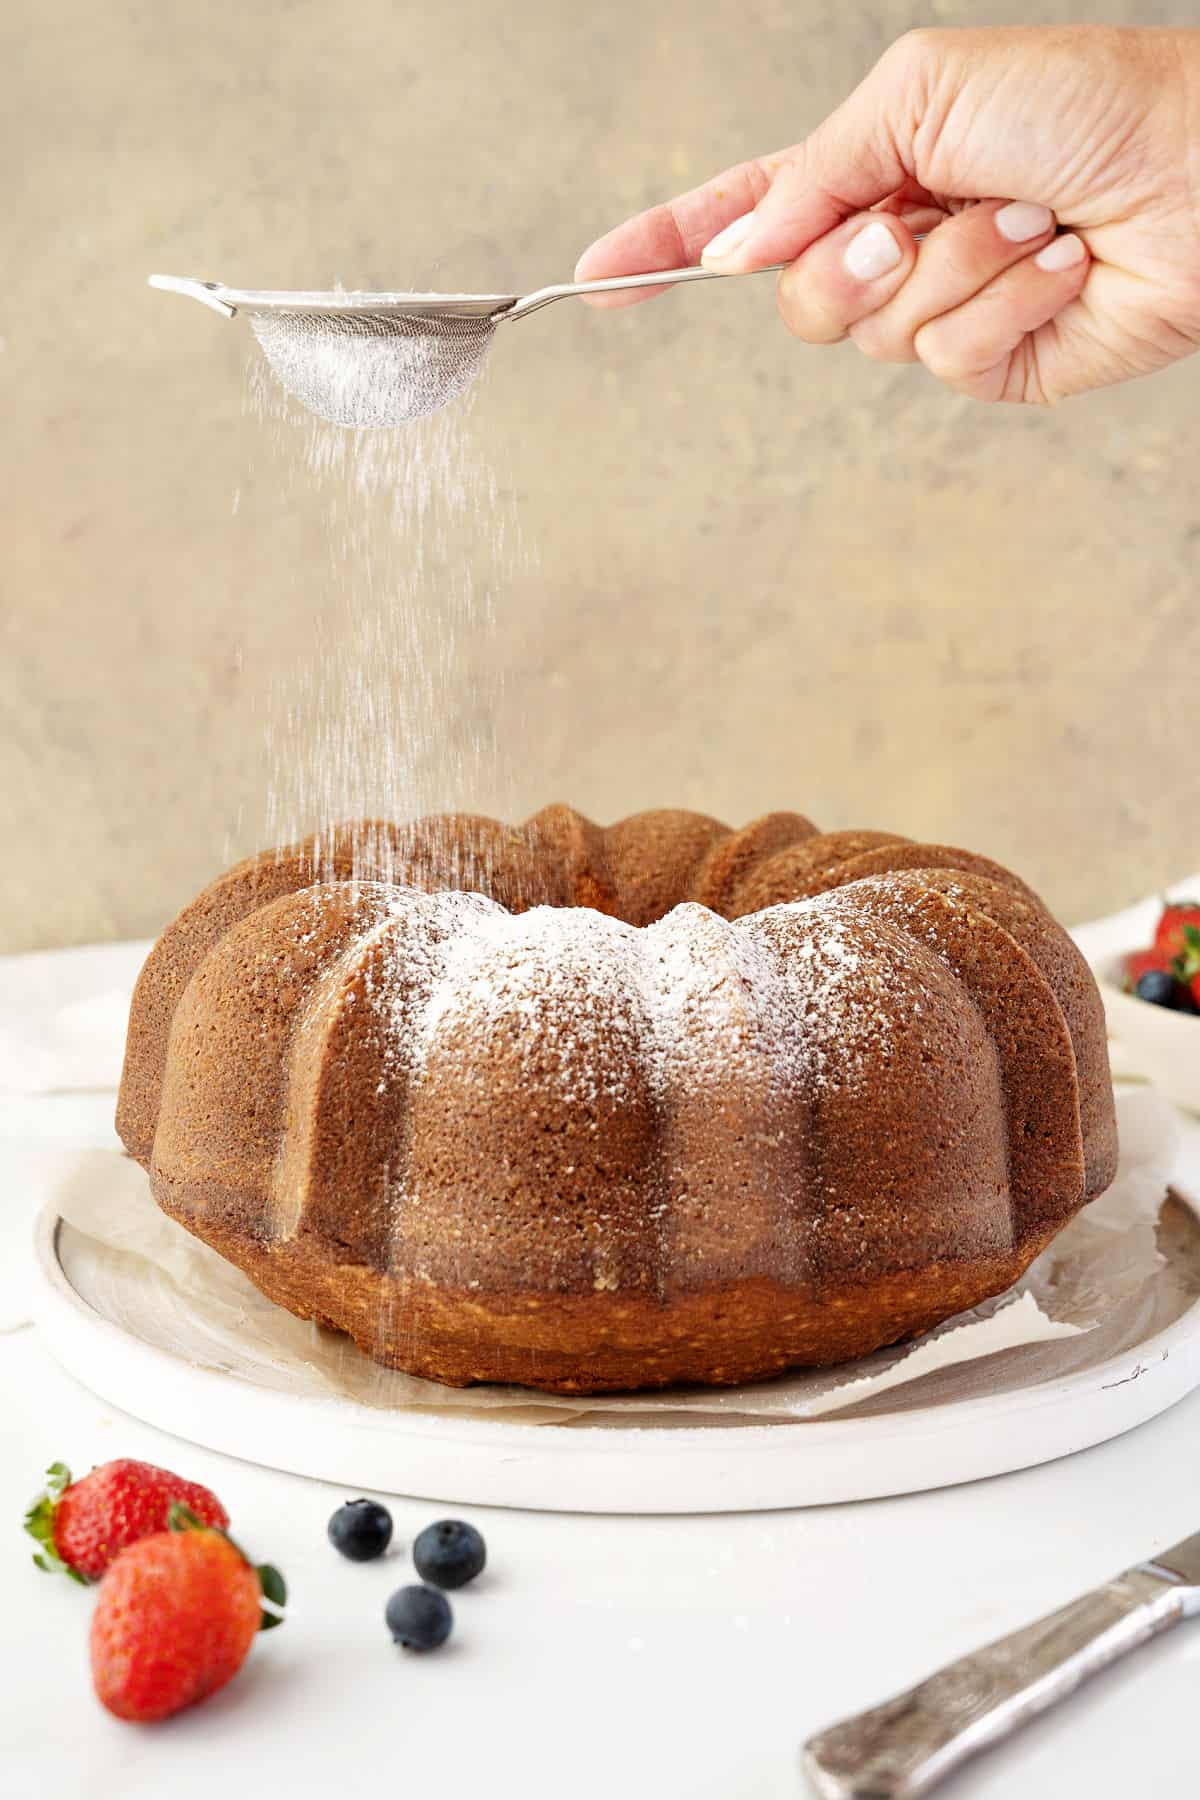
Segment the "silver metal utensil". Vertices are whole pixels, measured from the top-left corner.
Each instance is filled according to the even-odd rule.
[[[281,385],[316,416],[342,426],[390,428],[433,413],[470,386],[481,372],[496,328],[564,298],[722,278],[704,268],[694,267],[580,283],[557,284],[522,295],[235,290],[216,282],[156,274],[149,277],[150,286],[192,297],[227,319],[244,312],[266,358]]]
[[[381,318],[457,319],[486,319],[494,323],[522,318],[562,298],[730,277],[699,266],[585,282],[550,285],[524,295],[355,292],[334,291],[238,290],[216,282],[154,274],[148,277],[150,287],[191,296],[229,319],[241,309],[251,313],[276,312],[334,315],[368,313]],[[780,272],[782,264],[750,273]]]
[[[802,1753],[806,1774],[821,1800],[908,1800],[928,1792],[962,1762],[1003,1739],[1052,1706],[1117,1659],[1200,1610],[1200,1537],[1199,1533],[1045,1617],[939,1670],[915,1687],[869,1711],[842,1721],[810,1738]]]

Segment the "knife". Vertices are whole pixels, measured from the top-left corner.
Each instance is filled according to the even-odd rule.
[[[928,1792],[964,1761],[1003,1739],[1069,1695],[1089,1678],[1132,1650],[1200,1610],[1200,1538],[1198,1534],[1125,1572],[1053,1613],[946,1666],[911,1689],[868,1711],[841,1721],[810,1738],[803,1750],[804,1771],[821,1800],[908,1800]]]

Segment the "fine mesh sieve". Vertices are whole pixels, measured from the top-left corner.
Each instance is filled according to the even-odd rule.
[[[433,413],[467,389],[480,374],[497,327],[566,297],[726,278],[704,268],[693,267],[542,288],[526,295],[472,295],[234,290],[217,283],[160,275],[149,276],[150,286],[191,296],[228,319],[243,311],[276,378],[308,411],[332,423],[352,428],[393,427]]]
[[[467,389],[481,372],[496,326],[491,319],[384,317],[371,313],[320,314],[282,311],[248,313],[251,328],[277,380],[311,413],[334,424],[357,428],[392,427],[432,414]]]

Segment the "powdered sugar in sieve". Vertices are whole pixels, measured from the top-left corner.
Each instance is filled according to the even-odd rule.
[[[497,323],[490,317],[422,317],[350,311],[324,312],[246,309],[251,327],[276,378],[304,407],[326,421],[346,427],[390,428],[430,415],[467,389],[481,373]]]

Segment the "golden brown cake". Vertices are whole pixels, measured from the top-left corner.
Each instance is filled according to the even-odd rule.
[[[1018,878],[978,855],[876,832],[821,832],[798,814],[773,814],[739,831],[678,810],[640,814],[603,830],[566,807],[550,807],[518,829],[470,816],[352,827],[239,865],[205,890],[154,946],[134,994],[117,1126],[164,1210],[242,1269],[281,1306],[349,1334],[371,1358],[453,1385],[489,1380],[573,1392],[748,1381],[795,1365],[836,1363],[919,1332],[1005,1288],[1115,1171],[1117,1144],[1102,1009],[1092,976],[1072,942]]]

